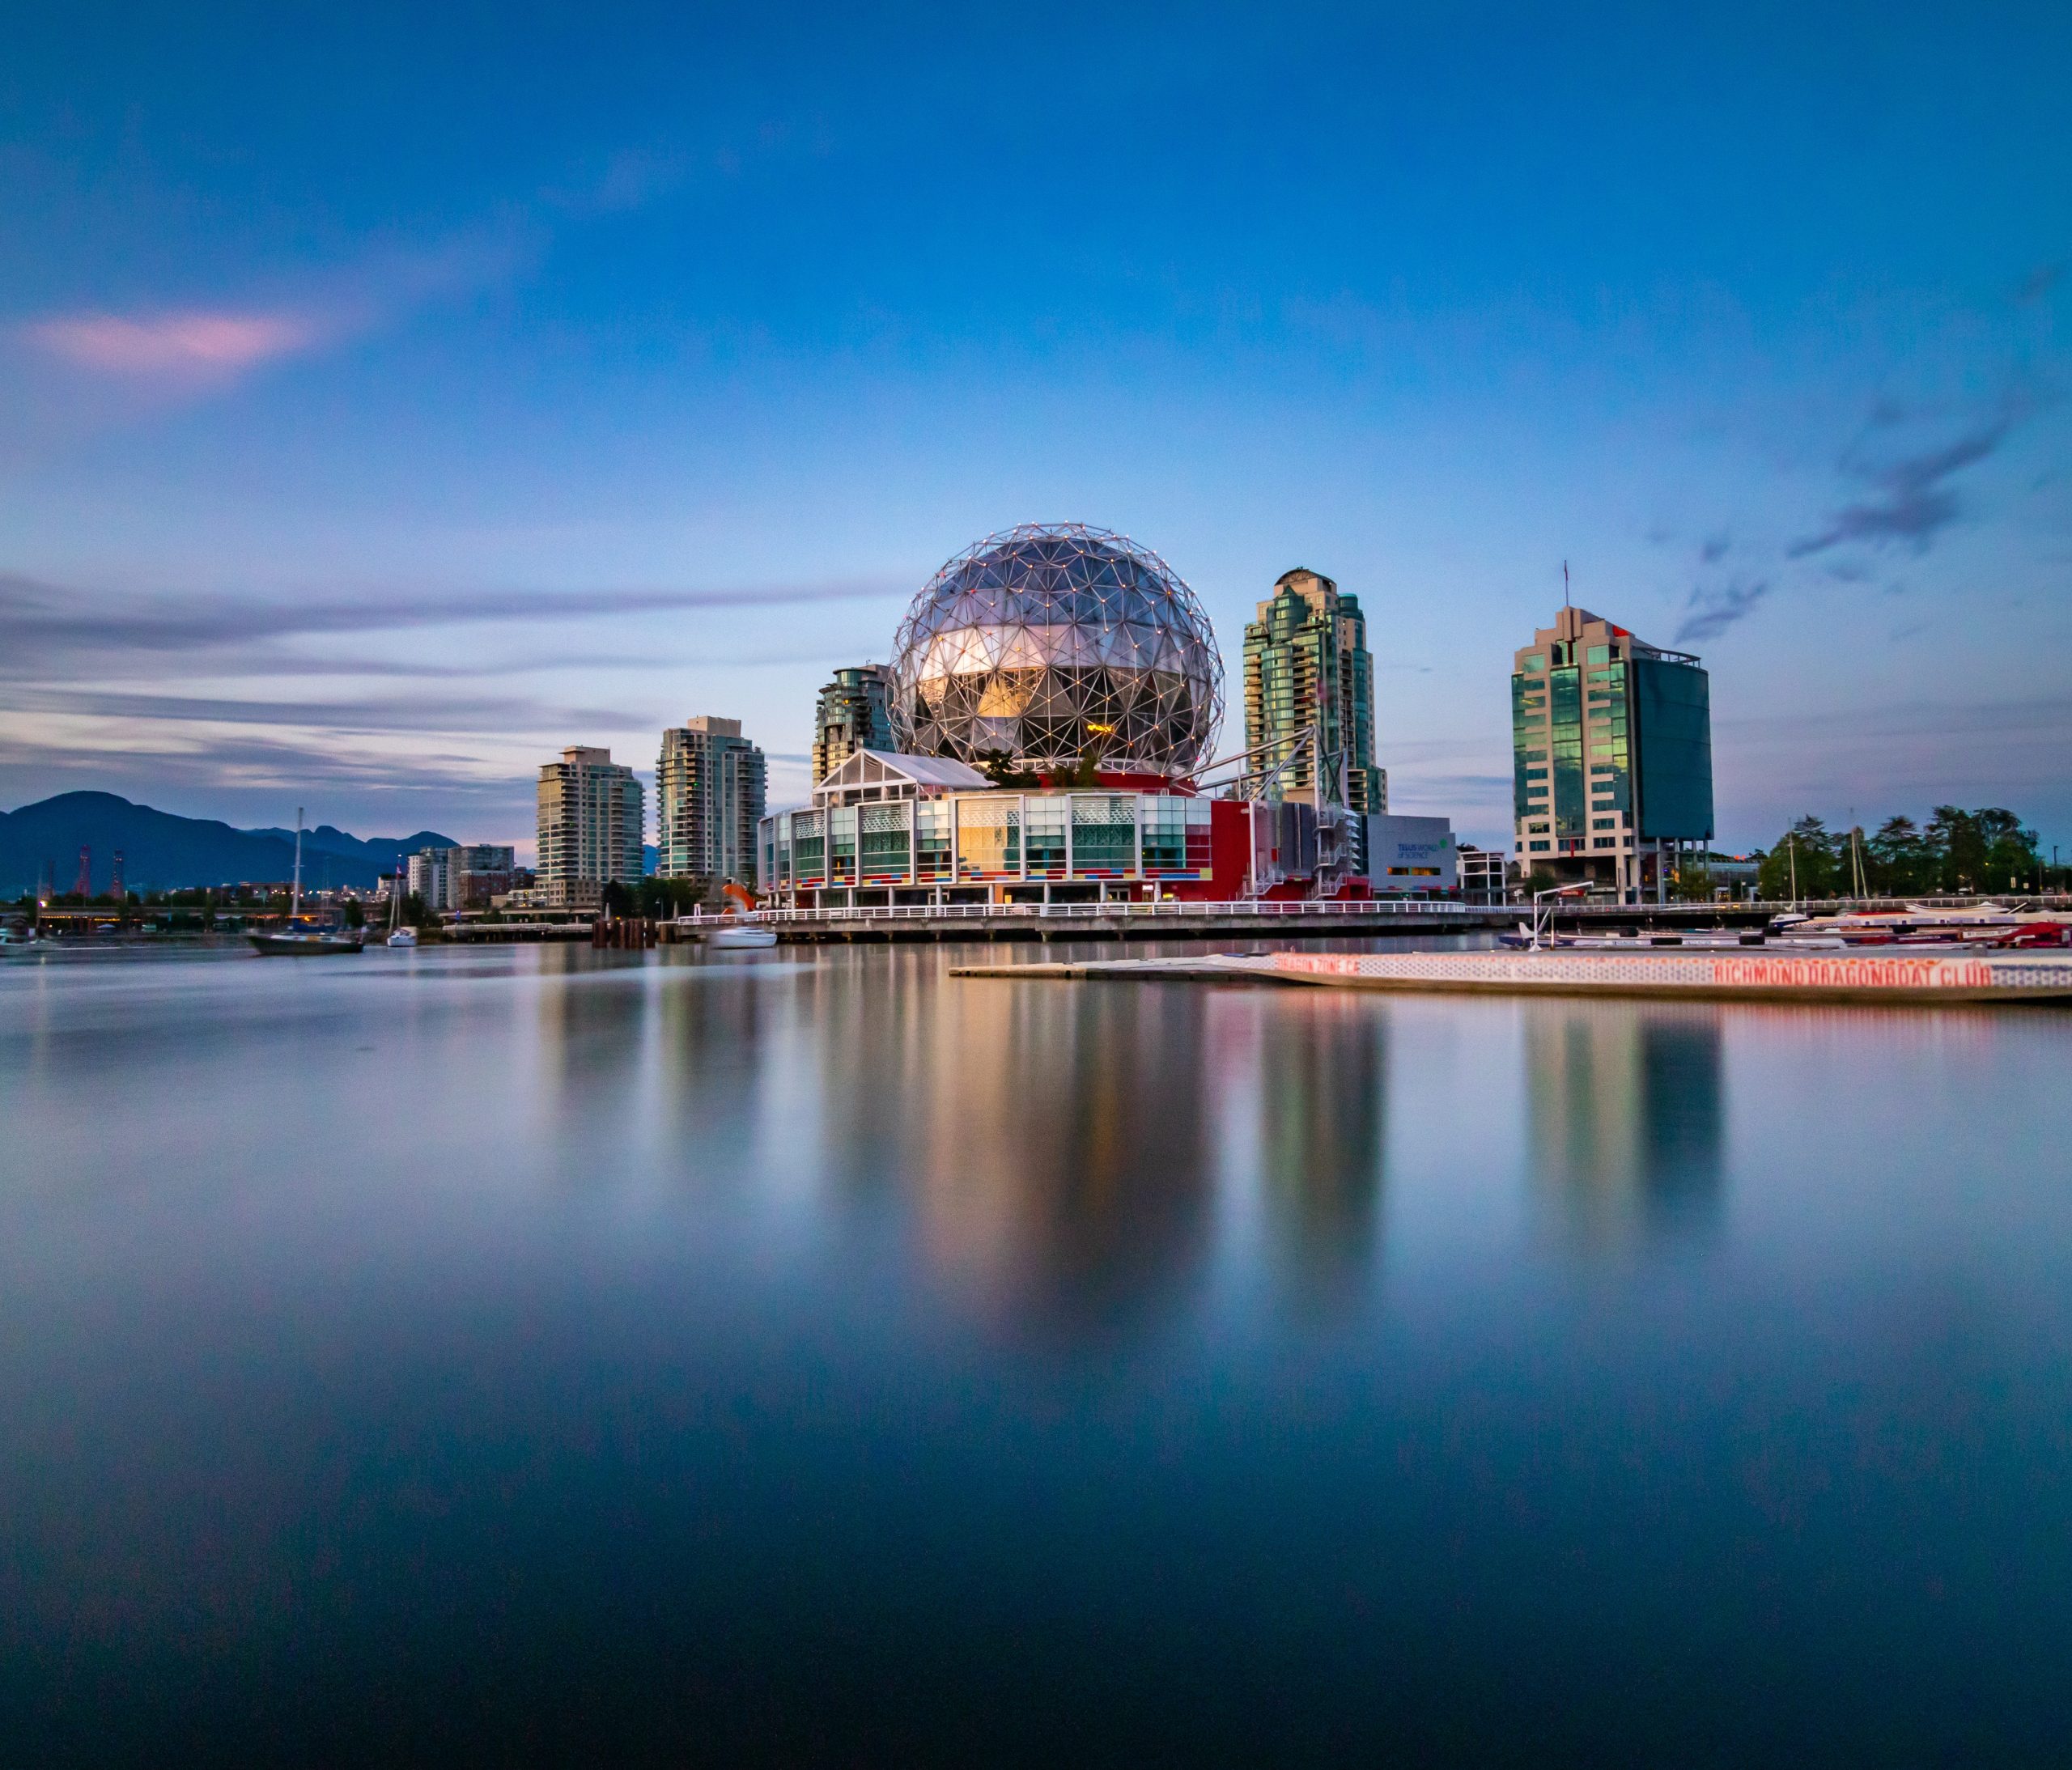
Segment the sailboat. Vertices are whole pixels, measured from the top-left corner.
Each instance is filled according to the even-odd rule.
[[[384,944],[392,949],[414,949],[419,943],[416,928],[402,925],[400,921],[400,906],[403,893],[404,869],[399,860],[397,872],[390,893],[392,910],[391,927]]]
[[[300,910],[304,809],[298,807],[291,914],[285,929],[251,932],[248,937],[260,954],[278,956],[318,956],[361,952],[364,936],[360,932],[304,920]]]

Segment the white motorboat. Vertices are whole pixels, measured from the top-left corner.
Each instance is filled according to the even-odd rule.
[[[746,950],[773,948],[778,944],[775,928],[764,923],[748,919],[757,913],[760,906],[754,893],[736,881],[729,879],[722,889],[729,911],[727,919],[705,936],[706,944],[715,950]]]
[[[778,944],[775,929],[760,923],[731,920],[707,933],[705,944],[716,950],[742,950],[773,948]]]
[[[418,934],[413,927],[397,927],[386,936],[385,944],[390,949],[407,949],[417,948],[418,942]]]

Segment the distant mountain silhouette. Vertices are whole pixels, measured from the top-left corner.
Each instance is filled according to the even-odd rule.
[[[393,873],[398,857],[408,855],[425,847],[456,847],[452,838],[427,830],[401,838],[373,838],[362,840],[327,824],[304,832],[305,872],[312,854],[337,856],[355,861],[364,860],[382,872]],[[245,835],[278,840],[292,851],[295,832],[290,829],[271,828],[240,832]]]
[[[91,849],[90,882],[95,893],[110,889],[114,852],[123,852],[125,886],[137,891],[287,880],[293,871],[294,834],[291,830],[240,830],[220,821],[180,817],[103,792],[68,792],[0,815],[0,898],[12,899],[35,889],[48,863],[55,890],[68,893],[75,885],[81,847]],[[359,839],[330,826],[304,833],[304,876],[306,885],[372,886],[380,874],[394,872],[398,858],[424,847],[454,846],[451,838],[427,830],[405,838]]]

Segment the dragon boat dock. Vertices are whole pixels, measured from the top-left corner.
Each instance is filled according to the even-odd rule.
[[[1926,1006],[2072,1001],[2072,954],[1965,951],[1927,953],[1791,952],[1769,949],[1662,949],[1617,951],[1417,952],[1355,954],[1281,951],[1272,954],[970,965],[952,967],[951,975],[966,978],[1212,983],[1407,991],[1869,1003]]]

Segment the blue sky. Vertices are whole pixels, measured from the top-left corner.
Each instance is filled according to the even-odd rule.
[[[1763,841],[1787,817],[2006,803],[2072,848],[2072,481],[2068,481],[2072,15],[2061,8],[1436,6],[1408,8],[676,9],[203,10],[48,9],[13,22],[0,99],[0,805],[91,785],[185,813],[274,825],[296,806],[352,830],[529,841],[533,765],[567,742],[599,742],[651,771],[661,728],[695,711],[738,715],[771,755],[774,800],[802,793],[813,693],[831,666],[885,656],[904,604],[940,562],[983,533],[1023,520],[1092,521],[1152,545],[1201,592],[1233,669],[1250,605],[1298,563],[1361,596],[1377,658],[1380,749],[1397,809],[1450,812],[1471,840],[1508,830],[1508,656],[1558,606],[1565,558],[1581,604],[1704,656],[1713,676],[1721,842]]]

